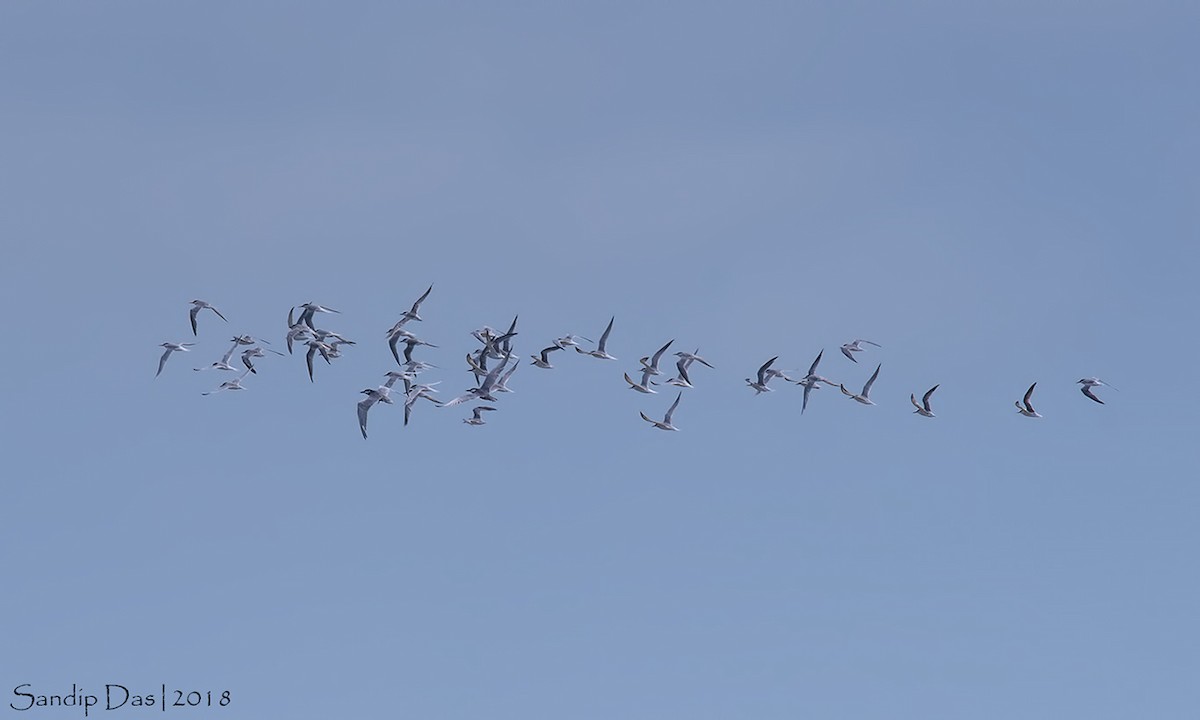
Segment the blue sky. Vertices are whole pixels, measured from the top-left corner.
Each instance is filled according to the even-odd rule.
[[[342,3],[114,3],[13,3],[0,8],[1,293],[11,346],[0,381],[6,520],[0,526],[3,713],[22,682],[45,694],[115,684],[232,692],[222,717],[627,718],[1064,718],[1191,717],[1200,652],[1195,410],[1186,379],[1196,351],[1200,95],[1195,92],[1197,8],[1187,3]],[[470,329],[520,316],[518,349],[527,357],[564,332],[596,337],[613,314],[612,364],[560,352],[550,373],[523,366],[485,428],[462,426],[467,409],[421,407],[407,429],[397,408],[372,409],[369,441],[360,437],[352,406],[393,364],[382,334],[431,282],[420,328],[447,392],[466,388]],[[220,357],[234,332],[282,341],[288,307],[308,300],[342,310],[323,324],[360,342],[309,384],[301,357],[265,358],[244,392],[201,397],[221,379],[189,370]],[[717,366],[696,369],[668,435],[637,416],[660,416],[674,395],[628,391],[620,374],[671,337]],[[823,373],[857,388],[882,361],[870,408],[821,389],[802,418],[798,387],[754,397],[741,380],[774,354],[781,369],[804,368],[824,348]],[[195,352],[173,357],[157,380],[158,343],[188,339],[187,302],[208,299],[231,321],[203,314]],[[1075,380],[1092,374],[1113,382],[1102,408],[1079,395]],[[912,416],[907,396],[938,383],[934,421]],[[1011,404],[1036,380],[1040,421],[1020,418]],[[853,366],[836,347],[858,336],[882,343]]]

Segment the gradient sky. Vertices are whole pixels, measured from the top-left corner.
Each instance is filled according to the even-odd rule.
[[[0,292],[11,345],[0,380],[5,522],[0,523],[1,717],[35,717],[8,708],[19,683],[48,694],[119,683],[138,690],[231,690],[233,704],[203,717],[596,718],[1192,718],[1200,701],[1198,414],[1187,377],[1197,352],[1200,121],[1198,7],[1188,2],[931,2],[345,3],[7,3],[0,7]],[[419,329],[446,395],[466,388],[470,329],[520,319],[517,347],[525,358],[564,332],[596,337],[613,314],[612,364],[559,352],[552,372],[522,366],[485,428],[461,425],[468,409],[420,407],[407,429],[398,408],[372,409],[369,441],[360,437],[353,404],[393,366],[382,334],[431,282]],[[222,379],[189,370],[218,358],[235,332],[282,341],[288,307],[308,300],[342,310],[321,323],[360,342],[309,384],[301,357],[266,357],[244,392],[201,397]],[[659,433],[637,417],[661,414],[674,395],[628,391],[620,376],[669,338],[708,357],[674,417],[681,433]],[[756,398],[741,381],[774,354],[781,369],[804,368],[824,348],[823,373],[857,388],[882,361],[872,408],[821,389],[802,418],[796,386]],[[230,319],[203,314],[197,347],[154,378],[161,342],[190,340],[187,302],[208,299]],[[912,415],[907,396],[938,383],[933,421]],[[1036,380],[1039,421],[1019,417],[1011,404]],[[1092,374],[1114,383],[1094,405],[1072,383]],[[854,366],[836,348],[858,336],[880,342]]]

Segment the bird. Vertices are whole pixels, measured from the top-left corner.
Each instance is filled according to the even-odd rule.
[[[674,353],[674,355],[688,361],[689,365],[692,362],[698,362],[710,368],[714,367],[703,358],[698,355],[699,351],[699,347],[697,350],[692,353],[681,351]]]
[[[692,387],[688,373],[688,369],[690,362],[686,357],[680,357],[676,364],[677,371],[677,375],[667,380],[666,383],[674,386],[688,388]]]
[[[422,319],[418,313],[420,305],[422,304],[429,295],[433,287],[432,283],[425,292],[414,302],[409,310],[403,313],[402,320],[411,320],[422,321]]]
[[[779,356],[775,356],[762,365],[757,372],[757,380],[744,379],[748,386],[756,390],[756,395],[765,392],[773,391],[767,385],[771,377],[768,373],[769,368]]]
[[[443,403],[441,407],[451,407],[475,399],[496,402],[496,398],[490,394],[497,381],[498,375],[505,367],[512,353],[505,356],[504,360],[489,372],[478,387],[468,389],[464,394]]]
[[[795,382],[805,388],[802,403],[802,415],[806,409],[810,393],[814,389],[819,389],[819,383],[825,383],[830,386],[838,385],[822,376],[816,374],[816,370],[823,356],[823,349],[811,365],[805,377],[800,380]]]
[[[667,411],[662,421],[657,421],[650,418],[643,412],[639,413],[642,418],[659,429],[667,431],[677,431],[678,429],[672,423],[672,416],[680,401],[682,394],[681,390]]]
[[[315,329],[312,318],[315,313],[340,313],[340,311],[317,304],[309,302],[298,306],[304,309],[298,321],[308,325],[310,329]]]
[[[485,411],[495,411],[496,407],[486,406],[476,406],[473,410],[473,416],[470,418],[464,419],[463,422],[469,425],[476,426],[486,424],[486,422],[482,417],[481,413]]]
[[[613,316],[602,335],[597,345],[596,349],[589,351],[582,350],[577,344],[574,349],[579,353],[606,360],[614,360],[618,359],[606,353],[606,344],[615,320],[615,316]]]
[[[160,347],[166,348],[165,352],[161,355],[158,365],[158,369],[155,376],[157,378],[161,373],[166,362],[172,353],[180,351],[185,352],[189,351],[188,348],[194,346],[196,343],[175,343],[165,342],[160,344]]]
[[[631,379],[628,373],[624,373],[624,379],[629,384],[630,388],[639,392],[647,394],[655,394],[658,392],[651,388],[651,383],[650,378],[652,375],[650,368],[646,367],[642,372],[641,382],[637,383]]]
[[[651,356],[644,357],[639,360],[640,364],[649,371],[651,375],[659,375],[661,372],[658,367],[659,360],[663,354],[670,346],[674,340],[669,341]]]
[[[366,429],[368,412],[371,407],[378,402],[383,402],[386,404],[394,404],[389,396],[386,388],[368,388],[359,392],[367,396],[357,403],[357,413],[360,426],[360,430],[364,439],[368,438]]]
[[[1082,384],[1081,392],[1090,399],[1100,404],[1105,404],[1102,400],[1095,395],[1092,389],[1098,386],[1105,386],[1117,390],[1116,388],[1106,383],[1095,377],[1089,377],[1078,380],[1077,383]]]
[[[854,394],[847,390],[844,385],[839,385],[842,393],[863,404],[870,405],[875,405],[869,398],[869,394],[871,387],[877,378],[881,367],[881,363],[876,369],[864,386],[861,394]]]
[[[549,363],[548,353],[564,349],[561,345],[556,344],[541,350],[539,355],[531,355],[533,366],[544,369],[553,369],[553,365]]]
[[[238,369],[228,363],[229,362],[238,345],[235,343],[222,357],[219,361],[214,362],[209,366],[205,368],[194,368],[194,371],[201,371],[215,369],[229,371],[235,371]]]
[[[923,396],[921,403],[918,403],[914,394],[910,394],[910,401],[916,409],[913,413],[930,418],[936,417],[931,409],[930,402],[930,398],[940,385],[938,384],[929,389]]]
[[[329,365],[331,362],[329,352],[329,346],[322,342],[315,340],[311,340],[306,343],[309,349],[306,354],[306,361],[310,382],[314,382],[313,371],[313,359],[315,354],[319,352]]]
[[[519,360],[516,360],[507,372],[500,376],[494,387],[494,392],[502,392],[509,393],[516,392],[507,387],[508,381],[519,366]]]
[[[1041,418],[1042,416],[1036,412],[1030,402],[1031,397],[1037,384],[1035,381],[1027,390],[1022,400],[1015,403],[1019,413],[1026,417]]]
[[[221,383],[216,390],[200,393],[205,396],[228,390],[241,390],[245,388],[241,385],[241,381],[250,371],[246,371],[241,375],[233,380],[229,380]]]
[[[556,339],[553,343],[560,349],[564,349],[569,346],[578,346],[578,340],[583,340],[587,342],[591,342],[593,341],[585,337],[571,334],[569,334]]]
[[[211,310],[219,316],[223,320],[228,322],[226,318],[213,306],[207,302],[202,300],[197,299],[190,302],[193,306],[189,311],[190,321],[194,336],[197,335],[197,315],[199,311],[206,308]]]
[[[241,359],[244,365],[248,368],[251,373],[258,374],[251,361],[252,358],[261,357],[265,357],[265,354],[262,348],[256,347],[243,351],[241,355]]]
[[[860,346],[861,343],[866,343],[878,347],[882,346],[869,340],[857,339],[852,342],[841,345],[841,351],[847,358],[856,363],[859,361],[852,355],[852,353],[864,350]]]

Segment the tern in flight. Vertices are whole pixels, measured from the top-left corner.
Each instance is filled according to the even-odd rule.
[[[175,343],[165,342],[159,345],[166,349],[160,358],[158,366],[158,370],[155,377],[160,375],[166,362],[172,353],[179,351],[185,352],[189,351],[188,348],[194,346],[196,343]]]
[[[824,383],[830,386],[839,385],[815,373],[823,355],[823,349],[811,365],[805,377],[800,380],[795,382],[804,388],[804,394],[802,404],[802,415],[806,409],[810,393],[814,389],[819,389],[819,383]]]
[[[661,372],[658,367],[659,361],[661,357],[674,341],[673,339],[669,341],[652,355],[644,357],[639,360],[640,364],[652,375],[659,375]]]
[[[189,311],[190,321],[194,336],[197,335],[197,316],[200,310],[207,308],[211,310],[228,323],[226,318],[213,306],[207,302],[202,300],[197,299],[191,301],[192,307]]]
[[[303,309],[299,321],[308,325],[310,329],[315,329],[312,318],[315,313],[340,313],[340,311],[317,304],[309,302],[298,306]]]
[[[306,354],[306,364],[310,378],[310,382],[314,382],[313,371],[313,362],[314,356],[318,351],[328,364],[332,364],[329,353],[330,347],[325,343],[315,340],[311,340],[306,343],[309,349]]]
[[[389,395],[386,388],[368,388],[359,392],[367,396],[362,400],[357,403],[357,413],[360,426],[360,430],[364,439],[368,438],[366,431],[368,412],[371,407],[378,402],[382,402],[386,404],[394,404]]]
[[[539,355],[531,356],[533,365],[536,367],[544,369],[553,369],[553,365],[549,362],[548,353],[564,349],[561,345],[556,344],[541,350]]]
[[[422,319],[418,313],[420,306],[429,295],[433,287],[432,283],[427,290],[415,301],[411,307],[411,309],[403,313],[401,323],[410,320],[422,321]]]
[[[676,431],[679,429],[672,425],[672,416],[680,401],[682,391],[679,391],[676,398],[667,411],[662,421],[656,421],[647,416],[644,412],[640,412],[641,418],[650,423],[659,429],[667,431]]]
[[[629,384],[630,388],[639,392],[647,394],[657,394],[656,390],[652,389],[650,378],[652,374],[650,367],[645,367],[642,372],[641,382],[638,383],[631,379],[628,373],[623,374],[625,381]]]
[[[1026,417],[1039,418],[1043,417],[1037,413],[1031,404],[1030,400],[1037,383],[1035,382],[1027,390],[1022,400],[1015,403],[1019,413]]]
[[[934,386],[926,392],[923,396],[921,403],[918,403],[914,394],[910,394],[910,401],[916,409],[913,413],[930,418],[936,417],[931,409],[930,402],[931,395],[939,388],[940,384]]]
[[[606,353],[606,344],[615,320],[615,316],[613,316],[602,335],[595,350],[585,351],[576,345],[575,350],[579,353],[606,360],[614,360],[618,359]]]
[[[864,386],[861,394],[854,394],[847,390],[844,385],[839,385],[842,393],[863,404],[870,405],[875,405],[869,398],[869,392],[879,373],[881,367],[881,363],[876,369]]]
[[[684,357],[680,357],[676,364],[677,371],[677,375],[667,380],[666,383],[674,386],[686,388],[693,388],[687,371],[691,361]]]
[[[693,362],[698,362],[710,368],[714,367],[703,358],[699,356],[699,347],[692,353],[681,351],[674,353],[674,355],[687,361],[689,365]]]
[[[464,419],[463,422],[469,425],[476,426],[486,424],[486,422],[482,417],[481,413],[485,411],[495,411],[496,407],[486,406],[476,406],[473,410],[473,416],[470,418]]]
[[[1082,384],[1081,392],[1090,399],[1100,404],[1105,404],[1102,400],[1095,395],[1092,389],[1098,386],[1103,386],[1112,388],[1113,390],[1117,390],[1116,388],[1095,377],[1089,377],[1078,380],[1077,383]]]
[[[241,381],[250,372],[247,370],[238,377],[221,383],[216,390],[200,393],[205,396],[228,390],[241,390],[245,388],[241,385]]]
[[[745,381],[748,386],[756,390],[756,395],[765,392],[773,391],[766,385],[773,376],[769,374],[770,367],[779,356],[775,356],[762,365],[757,372],[757,382],[746,377]]]
[[[559,349],[565,349],[570,346],[578,346],[578,341],[583,340],[587,342],[594,342],[591,340],[583,336],[569,334],[555,340],[554,343]]]
[[[842,353],[850,360],[857,363],[857,359],[851,354],[855,352],[860,352],[864,349],[859,344],[864,343],[878,347],[882,346],[869,340],[857,339],[850,343],[842,344],[841,349]]]

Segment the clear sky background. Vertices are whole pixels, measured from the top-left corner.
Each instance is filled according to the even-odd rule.
[[[9,345],[0,379],[4,522],[0,524],[0,716],[14,716],[12,687],[62,694],[71,687],[232,691],[231,707],[192,717],[611,718],[1194,718],[1200,701],[1198,432],[1191,374],[1197,354],[1200,121],[1198,7],[1187,2],[662,2],[626,3],[6,3],[0,7],[0,289]],[[568,331],[595,338],[613,314],[612,363],[559,352],[553,372],[521,367],[485,428],[463,426],[469,408],[419,407],[407,429],[399,408],[376,406],[365,442],[354,418],[358,394],[394,366],[382,334],[431,282],[420,331],[445,396],[466,389],[470,329],[520,318],[517,348],[526,357]],[[223,378],[190,370],[220,357],[234,332],[283,341],[287,308],[308,300],[342,310],[321,323],[359,342],[309,383],[301,356],[264,358],[243,392],[201,397]],[[661,415],[674,395],[630,392],[620,375],[671,337],[679,350],[699,347],[717,369],[696,368],[668,434],[637,418]],[[781,369],[804,368],[824,348],[823,373],[857,388],[882,361],[870,408],[823,388],[802,417],[797,386],[755,397],[742,380],[774,354]],[[230,319],[202,313],[198,346],[154,378],[161,342],[191,340],[187,302],[208,299]],[[938,383],[933,421],[912,415],[907,396]],[[1019,417],[1012,404],[1036,380],[1040,421]],[[1073,383],[1092,374],[1114,383],[1096,406]],[[858,336],[880,342],[853,365],[836,348]]]

